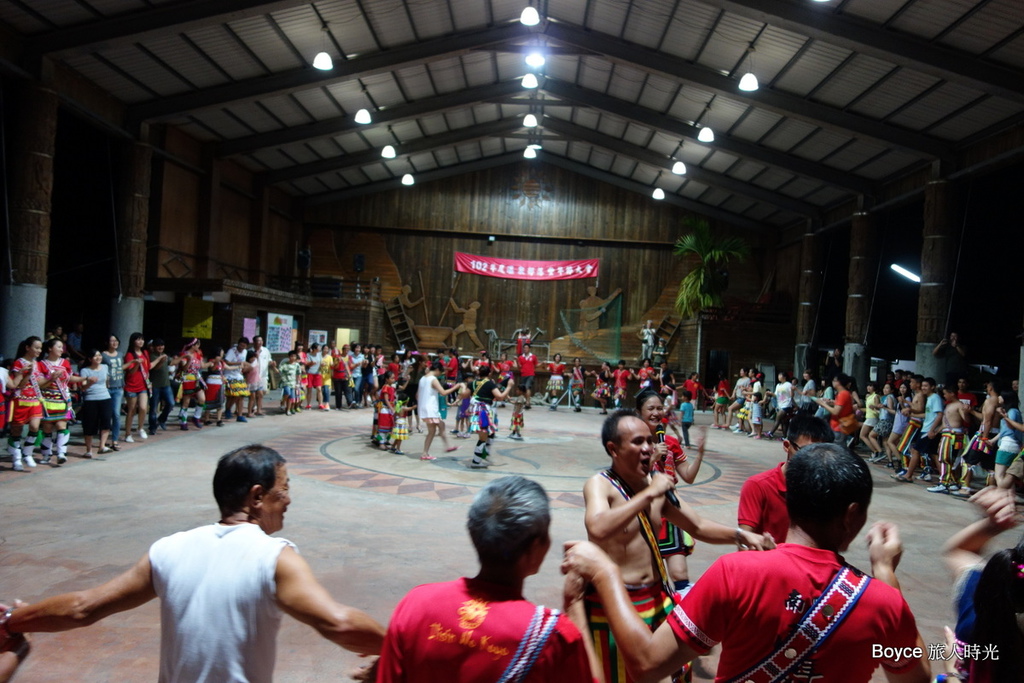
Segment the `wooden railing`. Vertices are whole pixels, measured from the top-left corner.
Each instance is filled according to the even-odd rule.
[[[730,322],[759,323],[783,325],[792,324],[792,311],[790,306],[777,304],[758,304],[740,304],[717,308],[706,309],[701,312],[701,317],[704,322]]]
[[[332,299],[381,300],[381,290],[380,281],[376,279],[368,280],[349,280],[339,277],[301,277],[269,276],[268,281],[268,286],[277,289],[315,298]]]

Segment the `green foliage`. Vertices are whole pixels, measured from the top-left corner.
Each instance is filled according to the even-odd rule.
[[[674,254],[682,258],[696,257],[695,265],[680,282],[675,305],[681,316],[689,318],[706,308],[722,306],[724,293],[728,283],[728,277],[725,267],[732,260],[742,262],[750,253],[749,245],[740,238],[714,235],[706,219],[688,218],[683,222],[690,232],[680,237],[674,245]]]

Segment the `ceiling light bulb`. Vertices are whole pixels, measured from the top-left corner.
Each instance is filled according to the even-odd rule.
[[[536,150],[528,146],[524,151],[523,158],[530,159],[535,159],[537,156]]]
[[[391,159],[396,157],[396,152],[395,148],[391,145],[386,145],[383,149],[381,153],[382,157]]]
[[[413,185],[415,181],[413,176],[409,173],[405,173],[402,177],[401,181],[403,185],[408,186]]]
[[[671,173],[678,175],[682,175],[686,174],[687,170],[685,164],[681,161],[676,161],[673,165],[671,169]]]
[[[540,23],[540,16],[536,8],[529,6],[522,11],[520,18],[521,23],[526,26],[534,26]]]
[[[759,86],[757,78],[753,73],[749,72],[742,76],[738,86],[739,90],[750,92],[758,90]]]
[[[715,138],[713,130],[710,127],[706,126],[701,128],[698,134],[698,140],[702,142],[708,143],[713,142]]]
[[[537,118],[534,114],[530,113],[525,116],[523,122],[524,127],[530,127],[528,128],[536,127],[538,124]]]
[[[356,123],[363,124],[368,124],[372,123],[372,118],[370,112],[366,108],[362,108],[357,111],[354,119]]]
[[[532,73],[527,73],[522,80],[522,87],[528,89],[537,88],[539,84],[537,77]]]
[[[326,51],[320,51],[315,57],[312,64],[314,68],[324,71],[331,70],[333,67],[333,62],[331,57]]]
[[[659,188],[655,188],[652,193],[653,199],[658,200],[663,200],[665,197],[665,193],[663,189]]]
[[[529,53],[525,59],[526,64],[533,68],[539,68],[545,65],[546,61],[544,56],[538,52]]]
[[[534,150],[538,150],[542,149],[542,145],[538,143],[529,143],[527,147]]]

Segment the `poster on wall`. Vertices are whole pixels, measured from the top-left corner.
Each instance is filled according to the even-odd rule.
[[[255,336],[259,336],[259,327],[257,318],[243,318],[243,331],[242,335],[252,342]]]
[[[310,330],[308,336],[308,343],[307,348],[315,343],[322,347],[326,345],[328,341],[328,332],[325,330]]]
[[[268,313],[268,320],[266,342],[265,346],[269,349],[271,353],[286,353],[293,348],[293,316],[273,313]]]
[[[184,301],[182,334],[184,338],[211,339],[213,330],[213,302],[194,297],[186,297]]]

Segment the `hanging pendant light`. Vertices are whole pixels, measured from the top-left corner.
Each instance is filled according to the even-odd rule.
[[[656,200],[663,200],[665,197],[665,193],[663,189],[659,188],[654,188],[652,194],[652,198]]]
[[[742,91],[750,92],[758,90],[759,86],[757,77],[751,72],[747,72],[742,77],[739,83],[738,88]]]
[[[715,138],[713,130],[708,126],[702,126],[698,134],[698,140],[702,142],[708,143],[713,142]]]
[[[523,124],[524,127],[532,128],[538,126],[538,121],[535,115],[531,113],[529,113],[524,117]]]
[[[327,71],[333,69],[333,61],[330,55],[326,50],[327,46],[327,38],[328,26],[326,22],[322,25],[322,32],[321,51],[316,54],[313,61],[312,66],[318,70]]]
[[[404,186],[412,186],[415,182],[413,175],[409,173],[405,173],[402,177],[401,181]]]
[[[382,157],[385,158],[392,159],[396,157],[396,152],[395,147],[389,144],[384,147],[381,153]]]
[[[356,113],[354,119],[356,123],[363,124],[368,124],[372,123],[372,118],[370,112],[365,108],[360,108]]]
[[[540,23],[540,16],[536,8],[528,5],[522,12],[520,18],[521,23],[526,26],[534,26]]]
[[[531,73],[527,73],[523,78],[521,83],[523,88],[530,89],[539,87],[539,82],[535,74]]]
[[[544,55],[539,52],[531,52],[526,56],[525,61],[527,65],[533,68],[539,68],[544,66],[546,62]]]
[[[530,159],[535,159],[537,156],[536,150],[528,146],[524,151],[523,158]]]
[[[673,165],[671,169],[671,173],[678,175],[685,175],[687,171],[685,163],[681,161],[676,161]]]

